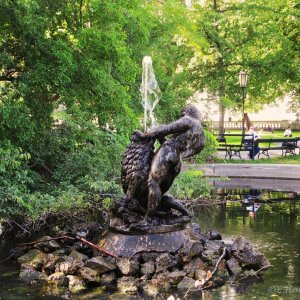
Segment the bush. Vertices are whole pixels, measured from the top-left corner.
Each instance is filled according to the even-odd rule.
[[[181,172],[175,180],[169,192],[175,197],[182,200],[191,200],[199,198],[211,198],[211,193],[214,187],[208,184],[201,171],[189,171],[185,172]]]
[[[205,146],[203,150],[198,154],[195,156],[191,158],[192,162],[199,163],[205,163],[208,161],[215,160],[216,156],[217,148],[218,144],[216,140],[216,138],[212,133],[207,130],[204,129],[204,133],[206,138]]]
[[[74,151],[64,154],[64,161],[56,166],[54,177],[55,181],[61,185],[74,185],[81,191],[95,193],[120,193],[120,187],[117,183],[120,179],[120,165],[121,155],[124,147],[116,135],[112,133],[96,130],[100,131],[97,134],[98,138],[81,145],[77,147]]]
[[[31,208],[27,201],[30,192],[29,188],[34,182],[35,178],[35,174],[28,168],[27,163],[30,158],[30,154],[23,152],[21,148],[14,147],[8,140],[0,142],[0,214],[9,216],[21,213],[25,210],[31,210]]]
[[[31,115],[30,110],[22,98],[14,91],[10,85],[4,85],[0,83],[0,141],[9,140],[13,142],[13,144],[19,147],[24,147],[28,141],[32,140],[33,136],[34,136],[35,124]]]
[[[120,161],[124,146],[127,141],[126,137],[100,129],[94,125],[88,127],[89,135],[84,127],[67,123],[62,126],[52,128],[47,138],[41,140],[39,144],[35,144],[31,154],[24,152],[21,148],[14,146],[7,140],[0,145],[0,214],[5,218],[10,218],[21,216],[33,219],[46,212],[53,212],[67,210],[71,208],[85,208],[90,206],[88,199],[94,198],[99,200],[99,194],[104,193],[121,194],[120,179]],[[104,204],[107,206],[107,200]]]

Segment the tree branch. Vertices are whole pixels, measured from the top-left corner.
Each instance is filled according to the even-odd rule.
[[[223,248],[223,252],[222,254],[218,259],[214,268],[212,272],[208,271],[207,273],[207,277],[205,281],[199,286],[196,286],[196,283],[195,286],[197,291],[201,291],[211,286],[205,286],[210,280],[216,272],[220,263],[226,254],[227,248],[225,247]],[[188,295],[190,291],[194,286],[191,286],[188,290],[183,297],[184,300]]]
[[[79,240],[84,243],[93,248],[103,253],[112,257],[117,258],[117,256],[111,253],[88,241],[78,236],[75,238],[65,235],[61,236],[42,240],[38,240],[33,242],[27,243],[18,244],[18,246],[28,246],[46,242],[54,240],[63,239],[75,240]]]

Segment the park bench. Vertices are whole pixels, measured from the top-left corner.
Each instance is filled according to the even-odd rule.
[[[217,140],[219,143],[217,150],[225,152],[225,159],[229,158],[230,159],[235,156],[242,159],[241,152],[245,151],[249,151],[250,149],[254,147],[254,142],[251,143],[251,139],[247,138],[247,136],[252,136],[248,134],[243,135],[239,134],[224,134],[218,136]],[[258,158],[262,155],[264,155],[270,158],[269,150],[281,150],[281,155],[286,156],[287,154],[291,154],[296,155],[296,149],[299,148],[300,137],[296,138],[277,138],[259,139],[258,141],[260,149],[258,156]],[[241,136],[241,142],[238,144],[229,144],[226,139],[226,136]],[[300,148],[299,153],[300,155]]]
[[[225,158],[226,160],[228,155],[230,159],[230,145],[227,145],[227,141],[225,137],[220,135],[217,138],[218,145],[217,150],[220,151],[224,151],[225,153]]]
[[[252,150],[254,147],[254,143],[253,139],[251,139],[243,137],[241,140],[240,144],[236,145],[232,145],[231,150],[231,159],[234,155],[235,156],[241,159],[242,159],[241,155],[241,151],[242,153],[244,151],[249,152],[251,148]]]
[[[286,156],[288,154],[296,155],[296,149],[300,147],[298,147],[300,139],[299,137],[295,138],[277,138],[263,139],[259,139],[259,143],[260,151],[258,155],[259,159],[260,155],[264,155],[270,158],[269,151],[272,150],[281,150],[282,152],[282,156]]]
[[[230,159],[234,156],[235,156],[241,159],[241,152],[244,151],[248,151],[249,153],[250,148],[254,146],[253,141],[252,139],[249,139],[249,135],[251,137],[252,135],[247,134],[243,135],[239,134],[222,134],[224,135],[220,135],[216,138],[219,144],[217,148],[218,151],[225,151],[225,159],[229,158]],[[225,136],[238,136],[242,138],[240,143],[238,144],[228,144]]]

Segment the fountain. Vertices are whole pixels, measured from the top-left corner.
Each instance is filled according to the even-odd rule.
[[[161,92],[157,83],[152,64],[152,58],[149,56],[144,56],[142,64],[142,83],[140,89],[141,94],[142,98],[142,103],[144,110],[144,131],[147,131],[148,124],[147,123],[147,116],[149,113],[150,123],[150,129],[154,128],[156,122],[154,114],[154,110],[159,101],[161,97]]]
[[[181,169],[182,160],[201,152],[205,145],[205,137],[201,123],[201,114],[195,106],[188,105],[182,109],[180,117],[169,124],[152,127],[144,132],[137,130],[132,134],[131,141],[124,153],[122,161],[121,174],[122,185],[125,196],[115,201],[108,229],[97,240],[97,246],[78,233],[72,237],[63,235],[56,238],[46,237],[38,241],[26,244],[28,252],[17,258],[21,266],[20,276],[24,281],[43,283],[54,286],[67,287],[72,292],[77,292],[95,284],[117,287],[120,292],[136,292],[141,289],[150,296],[155,296],[162,291],[167,291],[172,286],[176,286],[181,291],[203,290],[224,284],[229,277],[239,278],[249,270],[253,270],[255,276],[268,267],[267,261],[263,255],[252,249],[251,245],[241,237],[229,243],[223,240],[219,233],[212,230],[202,233],[198,224],[191,224],[191,214],[182,203],[167,193]],[[154,120],[153,110],[159,98],[159,90],[154,75],[150,59],[145,56],[142,88],[145,114],[149,111],[152,125]],[[150,78],[153,84],[151,90],[146,83]],[[94,251],[87,251],[84,245],[92,247]],[[160,147],[155,151],[154,143],[159,143]],[[154,103],[148,100],[154,95]],[[147,129],[147,117],[143,124]]]
[[[131,141],[124,154],[122,162],[122,184],[125,196],[116,203],[113,212],[113,217],[110,222],[110,230],[100,242],[101,247],[117,256],[130,257],[139,252],[148,250],[160,252],[165,251],[177,252],[188,239],[188,233],[184,230],[191,219],[190,213],[179,201],[166,194],[176,177],[180,172],[182,160],[200,152],[204,148],[205,138],[200,120],[200,114],[196,107],[189,105],[184,108],[179,119],[167,125],[162,125],[148,132],[135,131],[132,136]],[[161,147],[154,153],[154,141],[160,141]]]
[[[101,248],[117,257],[117,267],[121,272],[117,282],[118,289],[123,292],[130,292],[137,291],[137,287],[141,288],[148,293],[157,293],[174,285],[180,290],[206,289],[208,281],[211,287],[215,287],[224,283],[230,275],[237,276],[243,274],[243,267],[254,270],[255,276],[258,276],[260,271],[268,267],[267,261],[263,255],[253,250],[251,245],[241,237],[229,243],[222,240],[221,235],[217,232],[210,230],[203,234],[198,225],[191,223],[191,214],[180,202],[170,195],[166,194],[181,169],[182,160],[198,153],[204,148],[205,138],[201,123],[200,113],[195,106],[189,105],[182,109],[181,116],[175,121],[169,124],[159,126],[147,132],[135,131],[132,136],[131,141],[124,154],[122,162],[122,184],[125,196],[115,203],[109,228],[99,242]],[[159,149],[154,152],[154,144],[157,140],[161,143]],[[214,265],[213,271],[208,270]]]

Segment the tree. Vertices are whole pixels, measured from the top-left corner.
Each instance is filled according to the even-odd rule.
[[[246,106],[250,109],[258,109],[264,104],[275,100],[275,98],[290,90],[287,77],[290,71],[290,61],[296,52],[293,48],[293,44],[284,32],[284,26],[279,27],[278,22],[282,17],[281,11],[283,7],[287,8],[289,4],[288,0],[283,5],[281,1],[274,1],[270,2],[265,0],[229,1],[214,0],[205,1],[205,5],[194,5],[194,9],[190,11],[189,16],[192,23],[196,24],[196,32],[205,38],[210,46],[205,48],[193,45],[196,41],[190,40],[188,42],[195,52],[191,69],[193,73],[193,83],[197,90],[207,89],[220,99],[219,103],[220,113],[219,132],[224,132],[224,116],[227,106],[236,107],[241,107],[241,95],[238,83],[238,74],[241,70],[249,72]]]
[[[27,208],[34,207],[31,211],[39,211],[51,207],[59,207],[59,202],[72,204],[73,199],[82,199],[88,192],[98,196],[99,191],[117,191],[114,178],[118,178],[120,157],[124,146],[128,141],[129,134],[140,125],[139,120],[142,115],[139,92],[142,56],[153,55],[156,72],[162,90],[165,96],[161,103],[159,114],[160,118],[173,118],[171,107],[176,111],[186,99],[185,95],[184,84],[176,86],[183,74],[175,73],[181,54],[176,52],[177,46],[171,24],[164,16],[164,4],[139,0],[120,0],[116,1],[92,0],[2,0],[0,5],[0,149],[6,160],[0,160],[0,181],[5,183],[5,188],[11,185],[16,194],[6,193],[0,198],[0,207],[9,200],[12,206],[17,201]],[[15,153],[13,164],[9,164],[11,153]],[[14,178],[22,173],[21,183]],[[7,165],[11,171],[7,172]]]
[[[290,44],[289,53],[289,59],[287,62],[289,65],[289,69],[286,73],[286,80],[293,96],[293,105],[296,106],[296,111],[299,110],[300,94],[300,88],[299,84],[300,80],[300,73],[299,68],[300,60],[299,56],[300,46],[300,5],[298,1],[292,0],[287,0],[285,1],[278,1],[278,9],[281,12],[277,20],[278,25],[282,30],[284,36]]]

